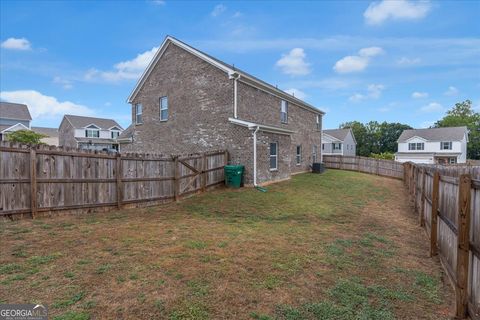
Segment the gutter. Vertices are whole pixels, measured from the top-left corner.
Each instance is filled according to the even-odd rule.
[[[253,177],[254,183],[253,181],[254,187],[255,187],[259,186],[257,184],[257,132],[258,132],[260,128],[258,125],[255,130],[253,132]]]

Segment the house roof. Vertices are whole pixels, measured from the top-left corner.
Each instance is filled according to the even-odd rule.
[[[117,140],[122,140],[127,141],[132,139],[132,137],[134,129],[134,125],[132,124],[124,130],[117,138]]]
[[[326,129],[322,131],[324,133],[332,137],[341,141],[344,141],[346,137],[351,130],[351,129],[347,128],[349,129]]]
[[[201,51],[171,36],[167,36],[162,44],[157,51],[154,57],[140,78],[131,94],[128,98],[127,102],[131,103],[159,60],[170,43],[172,43],[213,65],[231,76],[237,77],[238,80],[249,84],[257,88],[268,92],[272,94],[277,95],[281,98],[320,114],[325,114],[324,112],[309,104],[264,81],[257,78],[235,67],[224,62]]]
[[[26,120],[31,121],[32,119],[29,111],[27,105],[23,104],[14,103],[6,102],[0,102],[0,118],[20,120]]]
[[[107,130],[113,127],[117,127],[123,130],[123,129],[115,120],[111,119],[91,117],[80,116],[74,115],[65,115],[64,118],[65,118],[71,123],[74,128],[83,128],[92,124],[96,125],[98,127],[103,130]]]
[[[21,130],[29,130],[29,128],[21,123],[20,122],[13,125],[1,125],[0,128],[0,132],[11,132]]]
[[[31,127],[31,130],[37,133],[41,134],[54,138],[59,136],[57,128],[39,127]]]
[[[464,135],[468,133],[467,127],[463,126],[459,127],[432,128],[426,129],[410,129],[404,130],[396,142],[405,142],[410,139],[416,136],[424,139],[428,141],[459,141],[463,139]]]

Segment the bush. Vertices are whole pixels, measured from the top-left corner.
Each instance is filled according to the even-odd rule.
[[[383,153],[378,153],[380,154],[375,153],[371,153],[370,156],[371,158],[387,160],[394,160],[395,158],[395,157],[394,153],[385,152]]]

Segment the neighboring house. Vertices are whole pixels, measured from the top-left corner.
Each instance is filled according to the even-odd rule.
[[[321,133],[323,112],[309,104],[273,86],[169,36],[165,39],[128,99],[132,106],[132,124],[120,137],[121,151],[172,154],[194,153],[222,149],[229,150],[229,163],[245,165],[245,184],[257,184],[289,178],[293,173],[309,171],[313,162],[319,161],[321,154]]]
[[[20,130],[30,130],[30,123],[32,119],[28,109],[27,105],[14,103],[4,102],[0,102],[0,141],[5,140],[8,133]]]
[[[322,131],[322,155],[332,155],[355,156],[356,154],[356,142],[355,137],[352,130],[350,128],[346,129],[327,129]]]
[[[47,137],[42,138],[41,141],[42,142],[48,145],[59,146],[59,137],[58,130],[57,128],[39,127],[31,127],[31,130],[39,134],[45,135]]]
[[[69,115],[64,115],[58,131],[59,133],[59,145],[71,147],[96,150],[109,149],[118,149],[117,137],[122,133],[123,129],[115,120],[109,119]]]
[[[410,161],[416,163],[439,164],[445,164],[466,163],[467,155],[468,132],[467,127],[447,127],[445,128],[418,129],[404,130],[397,141],[398,143],[398,151],[395,155],[395,160],[401,162],[406,162]]]

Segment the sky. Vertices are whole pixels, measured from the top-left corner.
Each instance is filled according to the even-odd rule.
[[[170,35],[286,91],[326,112],[323,128],[337,128],[341,123],[355,120],[363,122],[376,121],[401,122],[416,128],[429,127],[456,103],[468,99],[472,100],[475,108],[480,111],[480,1],[420,1],[406,0],[384,1],[211,1],[11,1],[1,0],[0,8],[0,100],[27,103],[33,118],[32,125],[58,127],[64,113],[113,118],[126,128],[131,122],[131,108],[126,101],[143,71],[166,36]]]

